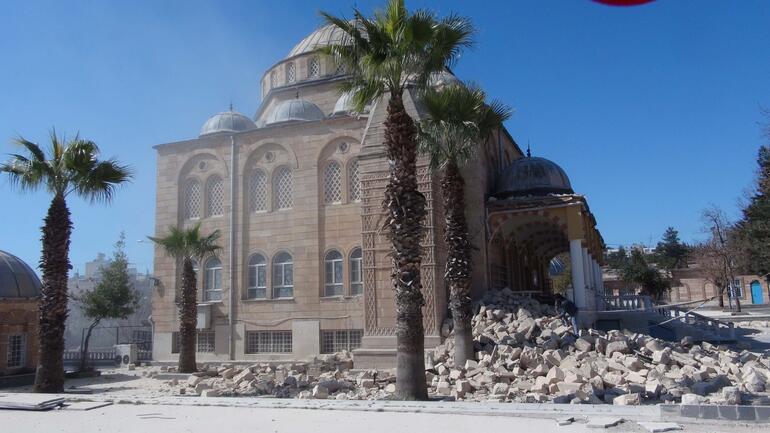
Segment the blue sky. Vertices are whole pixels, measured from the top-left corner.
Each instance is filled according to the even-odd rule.
[[[737,202],[753,179],[756,149],[763,143],[759,130],[760,106],[770,106],[770,1],[660,0],[638,8],[612,8],[585,0],[541,1],[414,1],[407,1],[410,8],[429,7],[441,14],[455,12],[470,17],[478,28],[477,47],[465,54],[454,70],[461,79],[474,81],[517,110],[506,126],[521,145],[532,144],[533,154],[553,159],[566,169],[576,190],[586,195],[608,245],[656,241],[668,225],[676,227],[687,242],[701,238],[699,212],[712,202],[737,217]],[[109,253],[121,229],[127,233],[129,256],[141,271],[152,266],[152,246],[137,242],[154,231],[155,144],[194,137],[208,116],[233,104],[238,111],[253,115],[259,104],[258,80],[263,72],[320,23],[318,10],[349,14],[353,1],[191,1],[75,2],[14,0],[0,2],[0,154],[16,151],[9,141],[18,134],[43,143],[51,126],[72,136],[76,132],[99,143],[105,156],[115,156],[134,167],[137,179],[121,190],[111,205],[92,205],[76,199],[70,201],[75,226],[71,250],[72,266],[83,271],[84,263],[100,251]],[[0,249],[14,253],[34,266],[39,259],[39,228],[50,200],[44,193],[18,194],[1,178]],[[385,0],[354,2],[367,13]]]

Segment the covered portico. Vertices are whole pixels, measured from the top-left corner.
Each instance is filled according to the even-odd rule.
[[[504,171],[497,184],[496,191],[487,203],[487,225],[489,240],[489,278],[494,288],[510,287],[514,291],[525,293],[546,294],[553,292],[548,270],[551,260],[559,254],[570,253],[571,288],[567,294],[583,313],[580,321],[588,325],[595,320],[595,312],[603,307],[603,288],[601,268],[604,246],[603,240],[596,227],[596,221],[584,196],[575,194],[564,171],[556,164],[546,159],[528,156],[515,161]]]

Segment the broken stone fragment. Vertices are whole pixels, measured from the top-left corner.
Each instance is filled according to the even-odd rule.
[[[615,405],[641,405],[641,398],[640,394],[636,393],[630,394],[624,394],[614,398],[612,403]]]

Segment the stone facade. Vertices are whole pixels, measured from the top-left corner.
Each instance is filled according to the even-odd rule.
[[[219,229],[222,249],[215,259],[198,264],[199,302],[199,360],[297,360],[329,350],[357,348],[356,362],[368,365],[387,363],[395,349],[395,320],[388,241],[381,235],[383,190],[389,169],[382,146],[387,103],[378,100],[366,113],[341,112],[338,85],[347,76],[314,50],[317,46],[305,44],[307,51],[298,50],[266,72],[261,81],[263,101],[255,116],[255,127],[237,131],[205,131],[200,138],[158,145],[155,236],[163,236],[170,226],[200,224],[204,235]],[[498,170],[523,154],[504,129],[495,139],[481,145],[479,158],[466,168],[468,218],[473,242],[480,252],[474,256],[474,292],[480,294],[489,286],[485,223],[485,199],[492,191]],[[444,258],[441,203],[438,180],[422,160],[419,168],[420,188],[428,200],[422,276],[426,301],[425,311],[426,349],[440,342],[440,329],[447,313],[447,294],[443,280]],[[175,360],[174,348],[178,319],[175,302],[179,282],[177,262],[156,248],[154,272],[160,282],[153,294],[154,360]],[[405,94],[405,106],[416,121],[421,116],[410,91]],[[291,289],[286,286],[287,259],[291,259]],[[314,105],[324,114],[319,120],[306,111]],[[284,121],[274,121],[278,109],[290,114]]]
[[[23,298],[0,298],[0,376],[14,374],[34,372],[38,359],[38,300]]]

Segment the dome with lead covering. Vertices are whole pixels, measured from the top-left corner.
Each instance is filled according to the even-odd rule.
[[[269,125],[279,123],[294,121],[309,121],[320,120],[325,117],[320,108],[314,104],[304,99],[292,99],[281,102],[274,106],[264,119],[264,124]]]
[[[353,107],[353,103],[352,99],[353,93],[347,92],[341,95],[335,104],[332,114],[335,115],[349,114],[354,112]],[[363,113],[369,112],[370,107],[367,105],[364,109]]]
[[[236,112],[231,109],[230,111],[222,112],[215,115],[208,119],[201,129],[200,136],[203,136],[220,133],[231,133],[251,130],[256,128],[255,124],[252,120],[240,113]]]
[[[527,156],[514,161],[502,171],[497,184],[495,195],[501,198],[555,194],[574,194],[571,184],[564,170],[557,164],[545,158]]]
[[[0,298],[35,298],[40,296],[41,290],[41,283],[35,272],[23,261],[17,257],[9,253],[0,250]]]
[[[299,55],[312,52],[326,46],[339,43],[343,40],[345,33],[340,29],[333,25],[326,25],[316,30],[303,39],[291,50],[287,56],[289,58]]]

